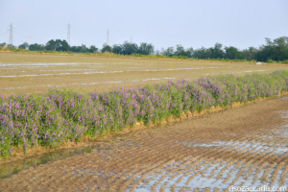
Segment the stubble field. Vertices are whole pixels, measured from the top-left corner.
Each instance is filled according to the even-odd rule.
[[[49,89],[57,88],[58,89],[72,89],[78,92],[104,91],[119,87],[136,87],[148,84],[162,83],[171,80],[175,81],[179,79],[194,80],[199,79],[199,77],[216,75],[221,74],[227,74],[242,75],[254,73],[267,73],[278,70],[287,70],[288,66],[281,64],[266,64],[258,65],[254,62],[239,62],[219,61],[197,60],[159,58],[130,57],[120,56],[96,56],[74,55],[33,54],[15,53],[0,53],[0,93],[6,96],[11,94],[32,93],[46,92]]]

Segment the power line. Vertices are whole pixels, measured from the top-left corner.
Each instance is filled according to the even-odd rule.
[[[69,23],[67,26],[67,41],[69,45],[70,43],[70,35],[71,27]]]
[[[13,45],[13,24],[10,24],[9,29],[9,41],[8,41],[10,45]]]
[[[110,41],[110,35],[109,30],[108,28],[106,35],[106,44],[109,45]]]

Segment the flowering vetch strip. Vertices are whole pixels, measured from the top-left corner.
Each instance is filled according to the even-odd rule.
[[[28,148],[39,145],[52,147],[60,144],[66,141],[79,141],[82,135],[94,137],[102,134],[106,132],[114,132],[137,122],[144,122],[145,124],[158,122],[171,116],[179,117],[184,112],[192,112],[210,108],[213,106],[226,106],[236,102],[246,102],[261,97],[267,97],[277,95],[288,90],[288,72],[279,71],[268,74],[256,74],[238,77],[227,75],[212,77],[205,77],[193,82],[184,80],[174,82],[170,81],[166,84],[157,85],[134,89],[127,89],[121,88],[102,93],[92,93],[89,95],[82,95],[69,91],[64,91],[54,90],[42,95],[0,97],[0,156],[7,156],[13,153],[13,147],[23,147],[24,151]]]

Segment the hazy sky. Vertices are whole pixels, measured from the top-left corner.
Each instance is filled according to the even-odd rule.
[[[0,0],[0,42],[8,42],[9,36],[9,24],[12,23],[14,27],[14,44],[17,45],[25,41],[29,43],[45,43],[49,40],[58,38],[62,39],[66,39],[67,35],[67,24],[71,23],[71,45],[78,45],[83,44],[101,47],[105,43],[107,28],[110,32],[110,44],[122,43],[126,40],[131,40],[136,43],[143,42],[148,42],[154,44],[157,49],[164,48],[181,44],[186,48],[191,47],[196,48],[213,46],[217,41],[227,46],[232,45],[242,49],[251,46],[259,46],[265,42],[264,37],[274,38],[282,36],[288,36],[288,0],[175,0],[73,0]]]

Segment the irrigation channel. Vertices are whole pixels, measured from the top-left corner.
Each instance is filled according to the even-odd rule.
[[[258,101],[251,104],[184,120],[168,125],[134,131],[120,136],[114,137],[108,142],[98,142],[92,147],[70,151],[55,152],[44,156],[24,160],[1,165],[0,169],[1,173],[0,186],[1,191],[142,191],[229,191],[232,186],[244,189],[254,189],[258,187],[284,190],[288,190],[288,97],[284,97]]]

